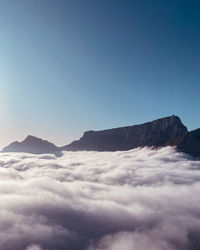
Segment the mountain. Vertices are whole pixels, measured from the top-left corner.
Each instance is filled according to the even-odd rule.
[[[51,153],[56,153],[54,152],[60,151],[59,148],[54,145],[54,144],[36,137],[30,135],[28,136],[27,136],[25,140],[21,142],[17,142],[17,141],[12,143],[3,149],[2,152],[24,152],[36,154]]]
[[[1,152],[25,152],[37,154],[44,153],[56,153],[58,156],[61,155],[61,151],[67,150],[68,151],[88,150],[101,151],[108,151],[129,150],[138,147],[143,147],[147,146],[152,147],[176,146],[179,151],[200,157],[200,128],[189,132],[183,124],[178,116],[171,116],[159,119],[139,125],[130,126],[97,131],[86,131],[80,139],[62,147],[58,147],[51,143],[38,138],[37,137],[29,136],[22,142],[15,142],[4,148]]]
[[[152,147],[174,146],[179,144],[188,133],[187,129],[182,123],[179,117],[172,115],[174,116],[167,117],[149,122],[139,125],[130,126],[99,131],[86,131],[79,141],[75,141],[68,145],[60,149],[64,150],[89,150],[106,151],[127,150],[139,147],[149,146]]]
[[[182,152],[184,152],[190,154],[194,156],[199,156],[200,158],[200,129],[197,129],[192,131],[187,133],[187,134],[183,139],[177,146],[178,149]]]

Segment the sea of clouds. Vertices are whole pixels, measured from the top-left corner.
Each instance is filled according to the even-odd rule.
[[[116,152],[66,152],[59,158],[53,155],[36,155],[21,153],[0,153],[0,250],[147,250],[195,250],[200,248],[200,161],[185,154],[176,152],[174,148],[168,147],[157,150],[147,148]]]

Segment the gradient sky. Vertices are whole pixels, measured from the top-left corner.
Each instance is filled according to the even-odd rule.
[[[97,130],[141,123],[174,114],[179,115],[190,130],[200,127],[200,117],[199,113],[200,99],[200,0],[77,0],[0,0],[0,147],[4,146],[12,141],[23,139],[26,135],[30,134],[47,139],[61,146],[80,137],[85,130]]]

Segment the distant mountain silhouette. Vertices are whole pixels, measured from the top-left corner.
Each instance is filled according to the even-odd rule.
[[[84,133],[83,137],[79,140],[75,141],[68,145],[63,147],[62,150],[89,150],[106,151],[127,150],[138,147],[151,146],[149,147],[155,146],[153,147],[171,146],[178,145],[188,133],[187,129],[182,123],[179,117],[175,116],[168,117],[156,120],[139,125],[130,126],[99,131],[88,131]]]
[[[1,151],[6,152],[26,152],[38,154],[41,153],[57,153],[65,150],[70,151],[88,150],[101,151],[108,151],[129,150],[134,148],[147,146],[152,147],[176,146],[178,150],[195,156],[200,156],[200,129],[189,132],[183,124],[178,116],[171,116],[149,122],[143,124],[98,131],[87,131],[80,139],[62,147],[58,147],[51,143],[29,135],[23,142],[15,142],[6,147]]]
[[[2,152],[24,152],[36,154],[51,153],[56,153],[54,152],[60,151],[59,148],[54,145],[54,144],[36,137],[30,135],[28,136],[27,136],[25,140],[21,142],[17,142],[17,141],[12,143],[3,149]]]

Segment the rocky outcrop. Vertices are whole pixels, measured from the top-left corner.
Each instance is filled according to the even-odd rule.
[[[3,149],[2,152],[24,152],[36,154],[50,153],[54,153],[60,151],[59,148],[54,145],[54,144],[36,137],[30,135],[28,136],[27,136],[25,140],[21,142],[17,142],[17,141],[12,143]]]
[[[179,144],[188,133],[187,129],[182,123],[179,117],[173,115],[173,116],[168,117],[152,121],[144,124],[125,127],[111,129],[99,131],[89,131],[85,132],[83,136],[80,140],[72,142],[72,143],[60,149],[63,150],[89,150],[106,151],[127,150],[132,149],[138,147],[142,147],[146,146],[153,147],[174,146]]]

